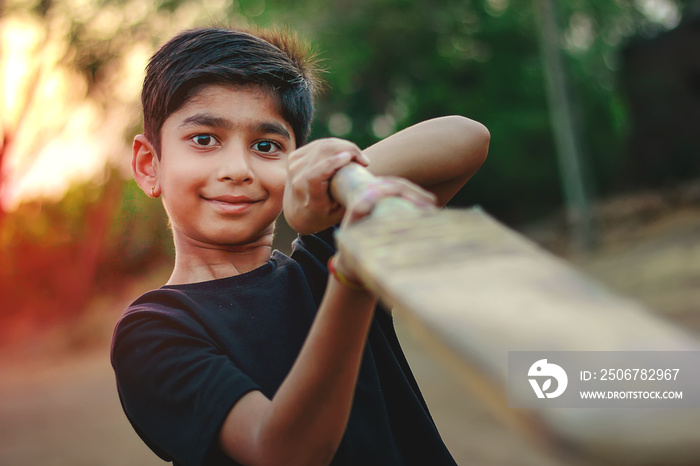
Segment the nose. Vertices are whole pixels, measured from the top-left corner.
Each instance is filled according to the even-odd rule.
[[[253,172],[251,168],[251,164],[250,155],[243,144],[237,144],[231,146],[229,150],[222,153],[222,158],[221,165],[218,177],[220,181],[229,181],[236,184],[249,183],[253,181]]]

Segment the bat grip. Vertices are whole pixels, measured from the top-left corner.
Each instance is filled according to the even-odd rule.
[[[377,178],[362,166],[356,163],[352,163],[338,170],[331,181],[330,188],[331,196],[342,205],[346,207],[353,203],[364,193],[368,190],[371,185]],[[401,212],[408,212],[417,213],[421,210],[410,202],[402,198],[396,197],[391,197],[380,200],[372,212],[372,216],[377,216],[391,214]]]

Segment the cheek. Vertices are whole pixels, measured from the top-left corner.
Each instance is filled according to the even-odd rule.
[[[287,169],[286,162],[282,163],[277,162],[272,166],[266,167],[265,176],[265,184],[268,191],[272,193],[283,193],[285,186],[287,174]]]
[[[181,159],[176,162],[169,165],[163,174],[166,182],[170,188],[178,191],[182,191],[199,184],[206,180],[209,169],[203,160],[195,160]]]

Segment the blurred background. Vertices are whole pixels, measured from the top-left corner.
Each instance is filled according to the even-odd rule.
[[[107,356],[112,327],[127,304],[144,291],[166,282],[174,254],[162,206],[142,193],[130,178],[130,141],[141,128],[140,90],[146,61],[161,43],[184,28],[208,24],[289,26],[313,44],[325,69],[326,91],[319,97],[312,138],[338,136],[366,146],[420,120],[448,114],[466,115],[487,125],[493,137],[486,163],[452,202],[453,206],[481,205],[487,212],[621,292],[646,302],[651,308],[694,332],[700,330],[700,1],[689,0],[267,0],[0,0],[0,453],[0,464],[156,464],[160,462],[142,446],[120,411]],[[573,464],[540,451],[499,423],[406,335],[406,349],[447,443],[462,464]],[[287,249],[291,233],[280,224],[278,248]]]

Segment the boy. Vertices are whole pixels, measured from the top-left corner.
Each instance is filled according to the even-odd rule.
[[[369,213],[380,198],[399,195],[418,205],[445,204],[485,160],[489,134],[482,125],[462,117],[441,118],[416,125],[362,151],[348,141],[330,138],[305,145],[312,113],[313,75],[295,41],[281,34],[256,35],[220,29],[198,29],[180,34],[164,45],[150,60],[143,88],[144,133],[134,139],[132,165],[136,181],[150,197],[161,197],[172,227],[177,258],[168,284],[137,299],[127,310],[115,329],[112,356],[120,398],[127,416],[143,440],[163,459],[186,465],[307,465],[324,464],[345,465],[454,464],[436,429],[396,339],[389,312],[375,309],[376,300],[335,252],[332,229],[339,223],[351,224]],[[328,194],[328,183],[337,170],[350,163],[360,163],[382,178],[354,205],[343,210]],[[300,233],[290,257],[271,249],[274,221],[283,209],[290,225]]]

